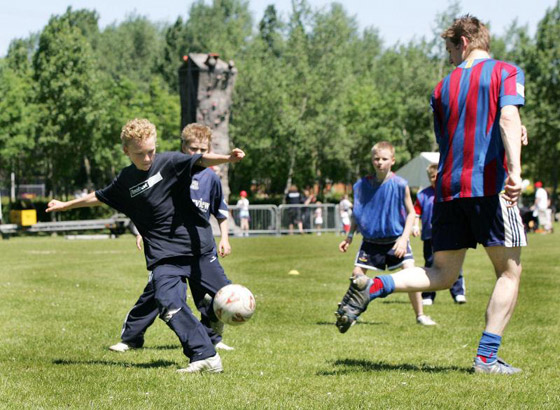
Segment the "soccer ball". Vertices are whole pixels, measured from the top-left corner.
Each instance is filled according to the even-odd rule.
[[[243,286],[238,284],[232,284],[222,287],[216,294],[213,303],[213,309],[218,319],[225,324],[237,326],[246,322],[253,316],[256,306],[255,298],[250,290]]]

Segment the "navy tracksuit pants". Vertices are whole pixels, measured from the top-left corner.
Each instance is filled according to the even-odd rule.
[[[459,295],[465,295],[465,287],[463,274],[463,270],[461,268],[458,279],[455,282],[450,289],[450,293],[453,299]],[[423,253],[425,261],[425,267],[432,267],[434,258],[433,255],[433,250],[431,238],[423,241]],[[422,292],[422,299],[428,299],[435,300],[436,292]]]
[[[141,347],[144,343],[144,335],[146,330],[155,320],[158,315],[179,336],[185,355],[193,361],[202,360],[215,354],[214,345],[221,340],[221,336],[215,333],[210,326],[210,321],[217,321],[211,304],[204,300],[206,293],[212,297],[220,288],[230,283],[225,274],[214,251],[210,253],[198,256],[174,258],[161,261],[153,268],[148,282],[142,294],[130,312],[126,316],[121,335],[121,340],[128,345],[135,347]],[[187,280],[191,290],[194,302],[201,313],[201,322],[196,318],[186,303]]]

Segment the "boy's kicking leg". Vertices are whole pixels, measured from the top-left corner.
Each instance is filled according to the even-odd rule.
[[[185,355],[191,360],[188,367],[179,371],[190,373],[203,371],[212,372],[219,372],[223,371],[221,360],[214,347],[204,327],[194,315],[186,303],[185,287],[182,283],[183,278],[189,276],[190,266],[173,262],[163,263],[155,267],[153,271],[153,285],[161,319],[173,330],[180,340]]]
[[[353,278],[349,288],[342,301],[337,312],[337,320],[336,325],[341,333],[345,333],[356,320],[367,308],[368,303],[372,300],[379,297],[383,298],[394,292],[419,292],[425,290],[437,290],[448,289],[458,277],[467,249],[436,252],[434,256],[434,266],[430,268],[415,267],[406,269],[391,275],[382,275],[371,279],[366,276]]]

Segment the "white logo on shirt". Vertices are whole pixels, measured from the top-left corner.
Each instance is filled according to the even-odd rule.
[[[197,190],[199,189],[199,182],[196,180],[192,180],[192,182],[190,188],[190,189]]]
[[[204,212],[208,212],[210,204],[209,202],[206,202],[202,200],[202,198],[200,199],[192,199],[193,203],[201,210]]]
[[[130,194],[131,198],[136,196],[149,189],[155,185],[159,182],[163,180],[163,176],[162,178],[160,171],[158,173],[149,178],[145,181],[138,184],[130,188],[129,189]]]
[[[214,256],[210,259],[210,263],[214,262],[216,260],[216,256]]]

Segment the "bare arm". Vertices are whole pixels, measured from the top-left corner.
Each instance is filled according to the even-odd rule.
[[[401,258],[406,254],[407,248],[408,243],[411,232],[416,219],[416,213],[411,199],[410,190],[408,186],[406,186],[405,191],[405,199],[404,197],[405,207],[407,212],[407,216],[404,229],[402,234],[397,240],[393,248],[395,251],[395,256]]]
[[[522,140],[522,124],[517,106],[508,105],[501,109],[501,115],[499,124],[502,139],[505,149],[508,171],[508,176],[506,180],[505,187],[504,198],[513,206],[517,201],[522,190],[521,169],[521,160],[520,160]]]
[[[231,254],[231,247],[229,243],[229,226],[227,218],[218,219],[219,226],[221,234],[218,250],[220,256],[225,257]]]
[[[102,203],[96,198],[95,192],[91,192],[86,196],[69,201],[65,202],[54,199],[49,202],[47,206],[46,212],[64,211],[76,208],[97,206]]]
[[[351,217],[351,226],[349,232],[347,236],[339,245],[339,250],[342,252],[346,252],[348,249],[351,243],[352,243],[353,237],[357,229],[357,224],[354,218],[354,214]]]
[[[225,155],[212,153],[206,153],[197,161],[197,165],[204,167],[208,167],[218,165],[225,163],[235,163],[241,161],[246,154],[240,149],[234,148],[229,155]]]

